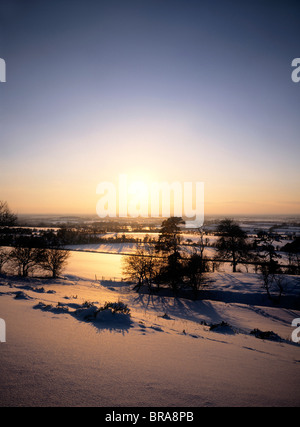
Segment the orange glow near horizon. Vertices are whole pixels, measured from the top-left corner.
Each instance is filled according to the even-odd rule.
[[[19,215],[26,214],[88,215],[97,215],[96,208],[99,197],[96,193],[97,181],[85,178],[84,184],[81,180],[70,182],[54,182],[52,186],[40,187],[37,181],[28,186],[26,191],[21,187],[15,187],[11,184],[1,191],[1,199],[7,201],[12,211]],[[204,182],[205,189],[204,206],[204,215],[268,215],[272,214],[289,215],[298,215],[300,211],[300,203],[293,199],[295,193],[292,188],[289,194],[282,190],[280,194],[278,189],[262,183],[259,192],[256,187],[244,189],[240,186],[219,186]],[[146,203],[147,196],[144,185],[151,187],[152,183],[166,181],[154,173],[132,171],[128,176],[130,192],[133,203],[137,200]],[[111,182],[117,183],[117,174]],[[168,180],[170,184],[175,180]]]
[[[299,48],[296,8],[281,6],[270,9],[265,5],[251,5],[247,13],[242,2],[218,2],[218,6],[211,2],[98,2],[72,2],[71,12],[68,2],[45,2],[45,7],[36,7],[35,2],[27,2],[24,12],[21,2],[8,2],[3,14],[5,58],[8,74],[5,82],[0,83],[1,133],[0,177],[0,200],[5,200],[15,214],[97,215],[96,208],[99,198],[95,191],[100,182],[117,183],[120,174],[127,174],[129,182],[135,183],[131,189],[141,201],[144,193],[137,183],[203,182],[205,187],[204,215],[221,215],[300,214],[299,83],[293,83],[291,62]]]

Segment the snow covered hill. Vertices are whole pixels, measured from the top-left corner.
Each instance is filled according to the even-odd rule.
[[[241,273],[212,273],[206,289],[198,301],[185,298],[175,298],[169,295],[152,295],[132,291],[132,286],[120,281],[96,281],[70,274],[60,279],[30,278],[26,279],[4,277],[0,278],[0,316],[6,323],[6,343],[0,343],[0,406],[7,406],[190,406],[298,406],[300,402],[300,345],[291,340],[293,318],[300,318],[300,308],[296,305],[300,292],[299,277],[288,277],[287,289],[289,297],[281,307],[270,303],[263,292],[257,275]],[[122,302],[131,312],[117,317],[110,310],[98,311],[107,302]]]

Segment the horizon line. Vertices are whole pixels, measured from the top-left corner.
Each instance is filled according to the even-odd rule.
[[[164,219],[165,217],[120,217],[116,216],[115,218],[110,217],[104,218],[100,218],[97,214],[89,213],[22,213],[18,214],[17,212],[16,216],[48,216],[71,217],[78,217],[87,216],[96,217],[100,220],[111,220],[120,219],[124,220],[128,219],[133,220],[138,220],[142,219],[149,220],[155,220]],[[218,216],[224,217],[231,216],[251,216],[249,217],[258,216],[299,216],[300,218],[300,213],[210,213],[205,215],[205,217]]]

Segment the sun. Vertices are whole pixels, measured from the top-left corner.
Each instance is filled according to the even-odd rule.
[[[142,188],[143,184],[149,186],[154,182],[158,181],[157,177],[154,177],[154,174],[148,171],[143,170],[140,168],[128,172],[127,174],[128,184],[131,185],[131,184],[135,186],[138,192]]]
[[[128,183],[128,212],[130,216],[134,217],[138,216],[147,217],[149,212],[149,184],[142,180],[136,180]]]

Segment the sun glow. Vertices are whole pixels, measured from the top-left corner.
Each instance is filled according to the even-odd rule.
[[[145,217],[149,216],[149,199],[148,184],[144,181],[134,181],[128,184],[128,215],[134,217],[140,216]]]
[[[204,214],[204,183],[200,182],[187,182],[181,183],[177,181],[172,183],[164,182],[150,182],[149,184],[143,181],[129,181],[126,174],[120,174],[119,179],[118,186],[106,181],[100,183],[97,187],[96,193],[100,195],[96,209],[99,217],[103,218],[108,217],[129,217],[133,218],[142,217],[155,217],[153,218],[176,216],[182,217],[184,216],[191,221],[195,221],[193,225],[198,226],[203,224]]]

